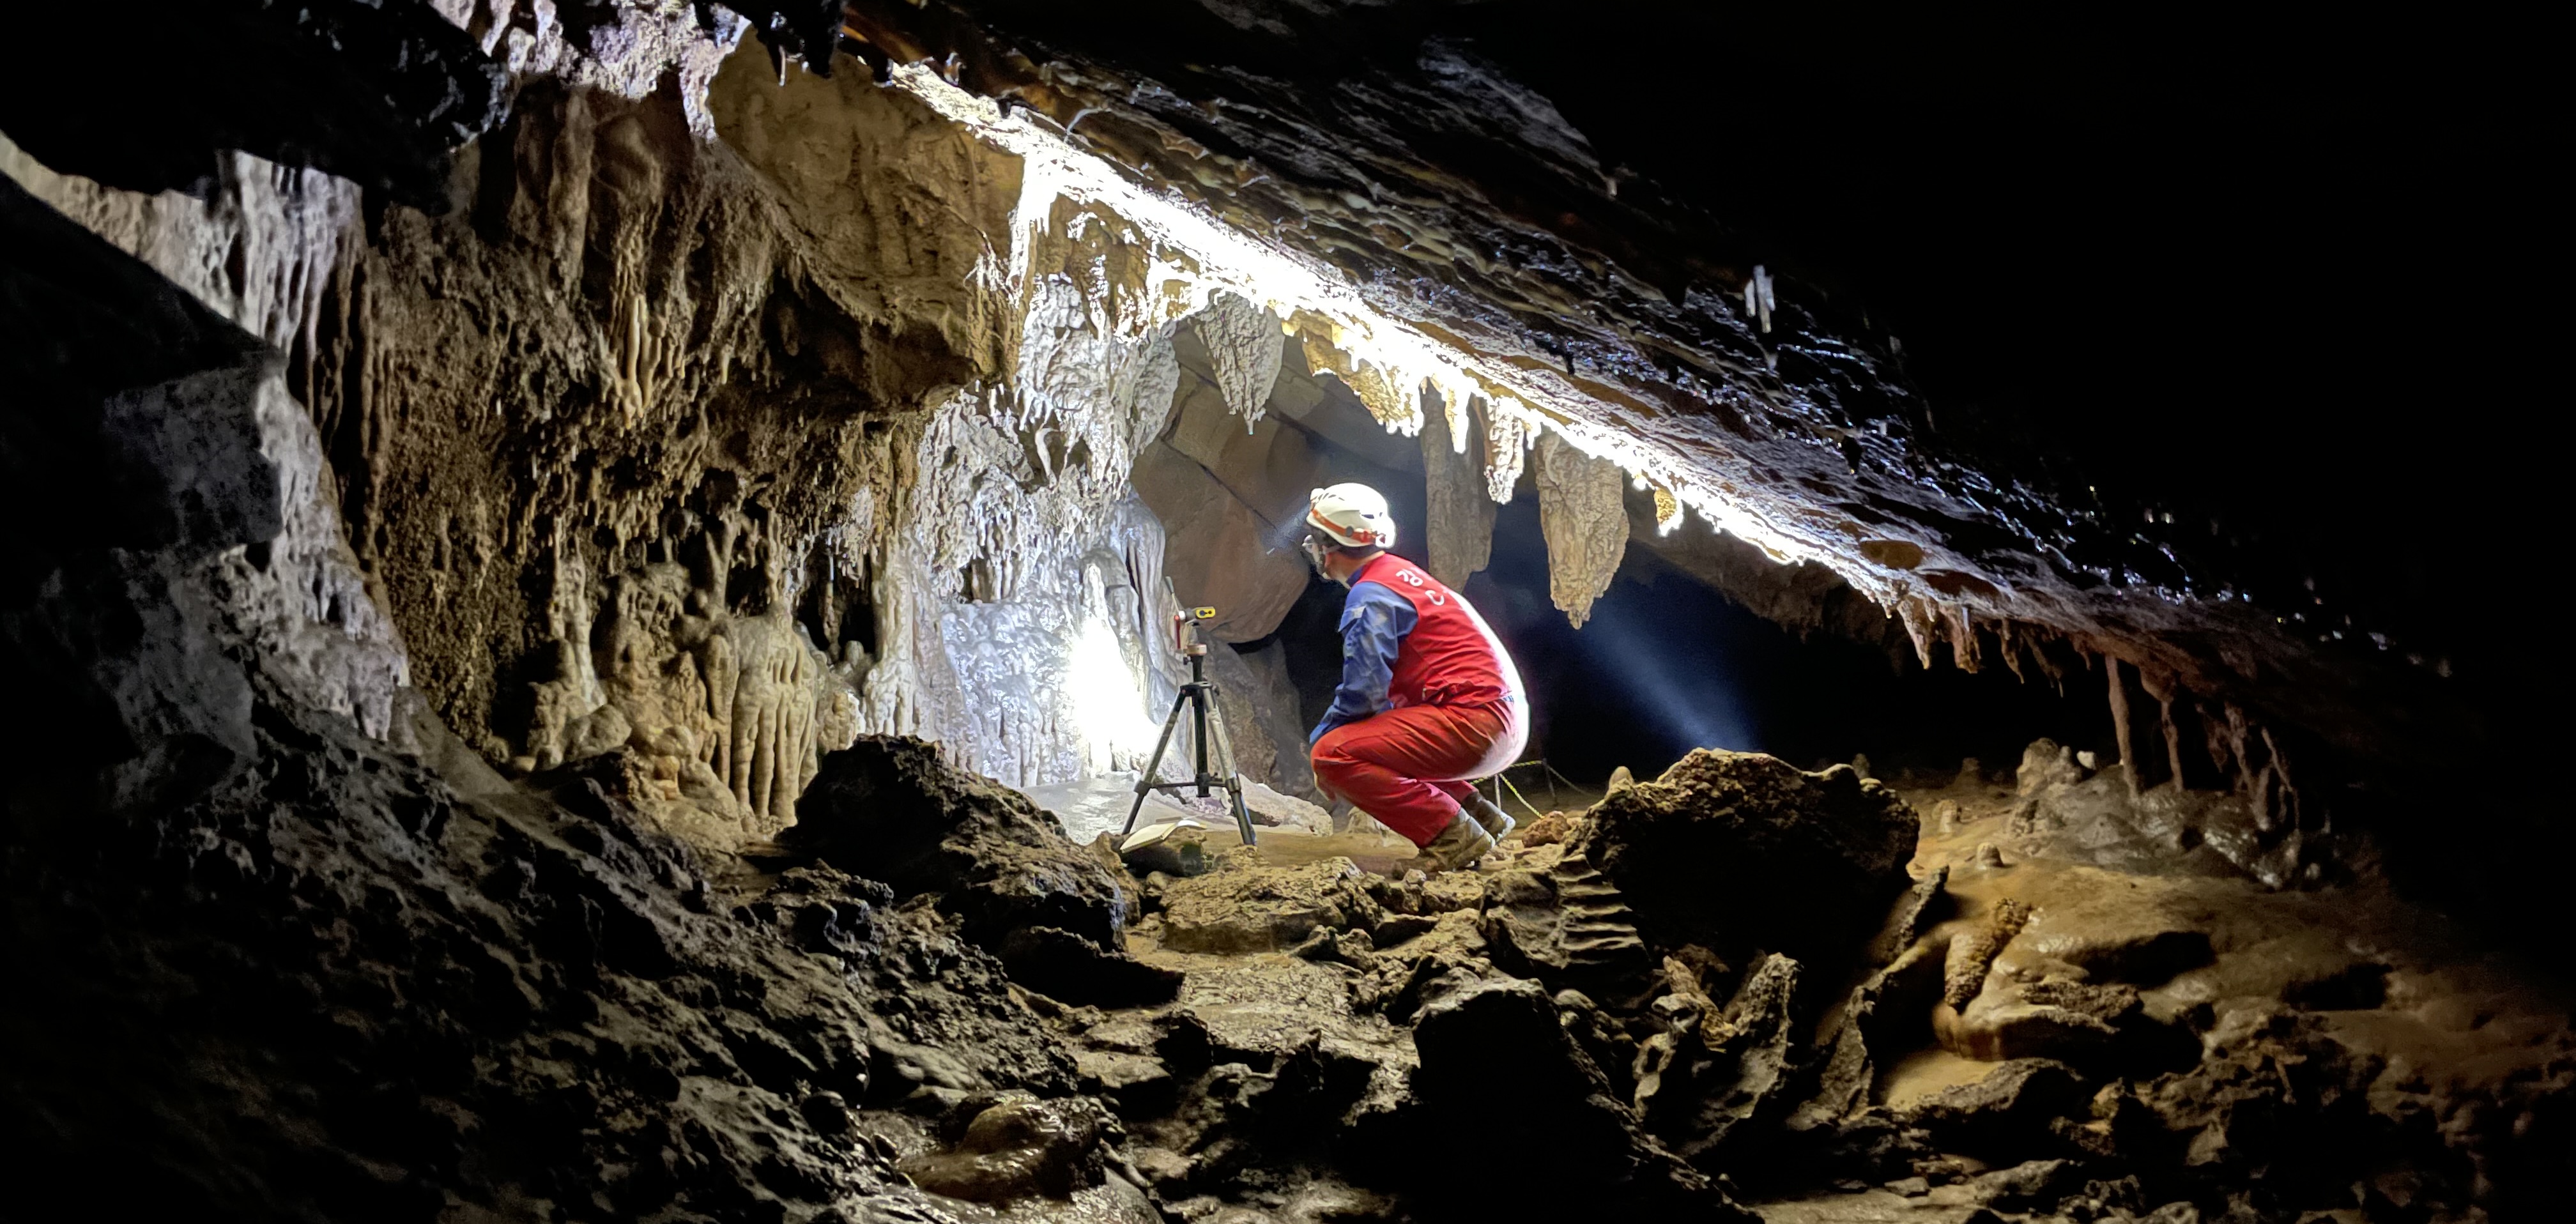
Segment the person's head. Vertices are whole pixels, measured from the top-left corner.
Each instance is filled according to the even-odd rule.
[[[1330,580],[1347,585],[1352,575],[1365,563],[1393,545],[1397,532],[1384,497],[1368,485],[1345,483],[1311,491],[1302,547],[1316,571]]]

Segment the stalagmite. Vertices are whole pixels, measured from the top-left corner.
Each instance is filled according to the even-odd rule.
[[[1475,451],[1462,453],[1459,441],[1451,432],[1449,411],[1426,411],[1420,441],[1425,467],[1427,502],[1425,533],[1429,569],[1435,578],[1452,587],[1462,586],[1470,575],[1486,567],[1491,556],[1496,504],[1487,494],[1485,476]]]
[[[1552,601],[1578,629],[1587,621],[1592,605],[1609,586],[1622,560],[1628,532],[1624,503],[1624,474],[1616,463],[1587,456],[1553,431],[1541,435],[1537,450],[1537,480],[1542,530],[1548,549]]]

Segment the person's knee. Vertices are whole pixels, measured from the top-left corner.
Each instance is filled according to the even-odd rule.
[[[1339,744],[1329,735],[1310,748],[1310,764],[1317,777],[1328,782],[1343,779],[1358,762],[1339,750]]]
[[[1330,762],[1339,767],[1346,768],[1359,762],[1359,757],[1349,750],[1355,739],[1354,724],[1343,724],[1325,733],[1310,746],[1310,760],[1320,769]]]

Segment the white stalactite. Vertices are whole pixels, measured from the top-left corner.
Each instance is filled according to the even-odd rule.
[[[1247,431],[1259,420],[1281,370],[1283,337],[1281,319],[1270,310],[1232,292],[1222,291],[1213,294],[1208,306],[1193,318],[1206,349],[1217,384],[1229,408],[1244,419]]]

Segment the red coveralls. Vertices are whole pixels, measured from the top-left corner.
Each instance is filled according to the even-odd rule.
[[[1518,674],[1507,653],[1469,603],[1404,558],[1382,553],[1353,574],[1352,585],[1375,581],[1411,603],[1418,620],[1399,648],[1388,693],[1390,709],[1327,731],[1313,746],[1312,763],[1319,782],[1416,844],[1425,847],[1459,814],[1470,780],[1495,774],[1518,759],[1527,741],[1525,706]]]

